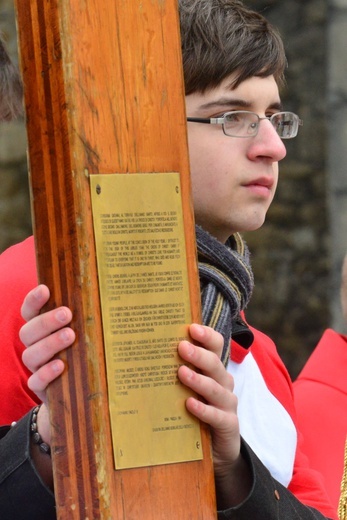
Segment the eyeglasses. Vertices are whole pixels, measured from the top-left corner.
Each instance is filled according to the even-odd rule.
[[[223,116],[216,118],[203,118],[187,117],[187,121],[191,122],[222,125],[224,134],[231,137],[253,137],[257,135],[259,127],[260,121],[268,119],[275,129],[280,138],[285,139],[290,139],[296,137],[299,127],[303,125],[303,121],[294,113],[285,111],[276,113],[270,116],[261,118],[255,113],[248,111],[233,111],[225,113]]]

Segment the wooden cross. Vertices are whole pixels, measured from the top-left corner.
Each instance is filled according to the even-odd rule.
[[[24,83],[33,221],[39,279],[51,288],[50,308],[65,304],[73,310],[73,326],[77,336],[76,344],[62,355],[68,369],[49,389],[55,493],[58,519],[86,519],[158,520],[166,518],[204,520],[217,517],[209,436],[205,427],[201,424],[202,459],[132,468],[115,469],[111,430],[100,297],[92,211],[91,178],[101,174],[179,173],[192,322],[200,320],[200,297],[197,271],[189,172],[177,0],[29,0],[16,0],[21,65]],[[100,195],[101,188],[97,182],[95,189]]]

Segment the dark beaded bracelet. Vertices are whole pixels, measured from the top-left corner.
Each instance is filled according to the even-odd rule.
[[[40,407],[41,406],[37,406],[33,409],[32,414],[30,426],[30,431],[32,435],[33,441],[36,445],[37,444],[41,452],[50,455],[51,451],[50,446],[42,440],[42,438],[38,431],[37,426],[37,415],[39,411]]]

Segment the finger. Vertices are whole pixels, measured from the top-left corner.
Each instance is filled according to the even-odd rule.
[[[218,332],[209,327],[198,324],[192,324],[189,328],[189,333],[192,339],[194,340],[204,347],[218,355],[220,357],[222,353],[224,342],[223,336]]]
[[[231,414],[201,401],[193,397],[189,397],[186,401],[186,406],[187,410],[200,420],[207,424],[212,428],[220,432],[225,431],[238,433],[238,420],[236,414]],[[229,441],[230,443],[230,436]]]
[[[238,458],[240,451],[240,439],[239,422],[236,413],[232,412],[227,412],[214,407],[202,402],[197,399],[191,397],[186,400],[186,407],[188,411],[198,419],[210,426],[211,430],[213,449],[213,456],[215,467],[220,459],[224,465],[226,460],[230,462],[234,461]]]
[[[21,314],[24,320],[27,321],[34,317],[38,315],[41,309],[47,302],[49,298],[50,294],[48,287],[42,284],[41,284],[27,294],[22,305],[21,310]]]
[[[75,332],[70,328],[65,328],[46,337],[42,340],[37,342],[22,352],[22,360],[25,366],[32,372],[36,371],[50,360],[61,351],[72,345],[75,339]]]
[[[34,373],[28,380],[28,385],[29,389],[33,391],[39,398],[42,402],[46,403],[47,399],[46,396],[46,392],[47,386],[59,376],[61,375],[64,370],[65,366],[63,360],[56,359],[46,364]]]
[[[20,330],[19,335],[21,340],[27,347],[32,345],[46,337],[70,323],[72,316],[70,309],[66,307],[61,307],[34,317],[24,324]]]
[[[197,346],[185,340],[179,343],[178,348],[178,353],[182,359],[201,371],[207,376],[213,379],[221,385],[225,386],[232,391],[233,389],[233,377],[227,372],[218,355],[202,347]]]
[[[233,386],[232,376],[227,373],[226,387],[221,385],[211,378],[198,373],[188,367],[183,365],[178,369],[178,376],[181,382],[205,400],[209,404],[225,411],[232,411],[236,413],[237,405],[237,396],[229,389]]]

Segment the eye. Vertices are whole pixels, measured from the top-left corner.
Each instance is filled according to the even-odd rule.
[[[225,122],[228,123],[236,123],[241,121],[242,119],[242,114],[241,114],[238,112],[232,112],[224,114]]]

